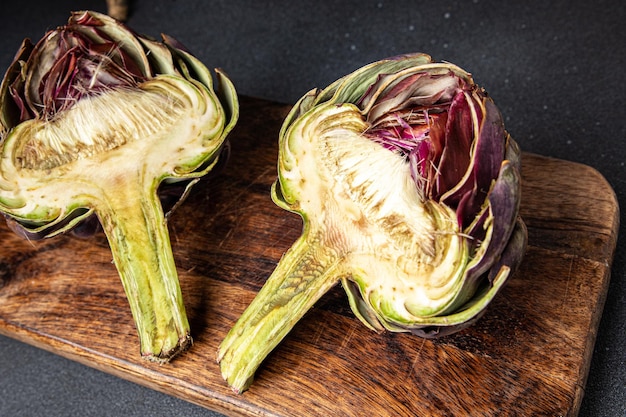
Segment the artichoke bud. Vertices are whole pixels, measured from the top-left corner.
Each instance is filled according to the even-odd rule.
[[[303,234],[285,254],[273,273],[222,343],[218,356],[224,378],[238,392],[250,384],[255,368],[304,313],[334,284],[341,281],[355,315],[367,326],[377,331],[410,332],[428,339],[454,333],[474,323],[520,263],[526,244],[526,229],[518,214],[521,195],[519,148],[505,130],[500,112],[486,92],[475,84],[470,74],[451,63],[434,63],[427,54],[412,54],[374,62],[340,79],[323,90],[313,90],[298,101],[284,121],[279,136],[278,178],[272,188],[272,199],[281,207],[299,214],[304,220]]]
[[[72,12],[67,24],[49,32],[35,45],[25,39],[0,86],[0,133],[2,158],[0,164],[0,211],[6,215],[12,229],[29,238],[46,238],[71,230],[78,230],[80,235],[92,234],[99,223],[107,236],[116,266],[127,294],[140,338],[141,354],[149,359],[164,362],[190,345],[191,338],[169,239],[165,216],[187,193],[192,185],[216,166],[238,117],[238,102],[234,86],[221,71],[216,70],[217,89],[213,84],[213,75],[202,63],[173,39],[166,37],[160,42],[140,36],[113,18],[92,11]]]

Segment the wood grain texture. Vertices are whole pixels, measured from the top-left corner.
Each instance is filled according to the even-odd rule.
[[[312,309],[262,365],[250,390],[237,396],[223,383],[215,358],[218,345],[272,271],[278,259],[301,233],[300,217],[277,208],[269,199],[269,187],[276,177],[277,133],[289,106],[243,97],[240,123],[231,136],[232,152],[227,166],[217,175],[202,180],[168,222],[185,302],[195,343],[189,351],[166,366],[145,362],[139,357],[138,341],[124,293],[103,234],[84,240],[69,235],[32,243],[21,239],[0,225],[0,333],[132,381],[230,415],[290,416],[295,415],[341,415],[454,416],[576,416],[582,398],[595,337],[607,290],[618,225],[618,209],[614,193],[602,176],[590,167],[530,154],[523,154],[523,199],[521,211],[529,230],[529,248],[521,268],[475,326],[449,337],[430,342],[407,334],[375,334],[353,317],[342,289],[336,286]]]

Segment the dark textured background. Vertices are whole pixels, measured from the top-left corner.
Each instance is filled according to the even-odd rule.
[[[473,73],[476,82],[486,88],[504,114],[507,128],[525,151],[587,164],[599,170],[613,186],[624,212],[626,205],[626,25],[626,9],[621,1],[568,2],[563,0],[506,2],[479,0],[455,1],[239,1],[154,0],[134,2],[129,24],[138,32],[157,37],[162,32],[172,35],[194,52],[208,67],[222,67],[234,81],[239,93],[291,104],[312,87],[322,87],[365,64],[392,55],[417,51],[429,53],[434,59],[453,62]],[[210,411],[103,373],[5,337],[0,337],[0,416],[122,416],[215,416]],[[626,416],[626,245],[623,239],[626,221],[622,212],[620,233],[610,286],[580,416]],[[87,9],[106,12],[105,1],[4,1],[0,5],[0,73],[4,73],[24,36],[37,40],[48,30],[66,22],[70,10]]]

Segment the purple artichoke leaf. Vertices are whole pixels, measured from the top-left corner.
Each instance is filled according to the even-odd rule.
[[[516,271],[522,261],[526,251],[528,235],[526,225],[519,216],[516,221],[515,228],[505,248],[497,262],[495,262],[489,272],[488,282],[492,283],[496,278],[497,273],[503,266],[507,266],[512,270],[511,274]]]
[[[30,39],[24,39],[11,64],[5,74],[0,89],[0,102],[4,104],[0,108],[0,140],[3,135],[2,125],[7,129],[17,124],[22,120],[30,118],[25,100],[21,92],[24,81],[21,75],[23,65],[30,55],[34,47]]]
[[[168,45],[171,48],[175,50],[181,51],[186,53],[190,53],[190,50],[181,42],[175,38],[167,34],[163,33],[161,35],[164,44]]]
[[[505,160],[508,160],[516,171],[521,172],[521,150],[519,146],[515,140],[511,136],[507,136],[505,155]]]
[[[515,221],[519,208],[520,194],[520,178],[519,173],[508,161],[504,161],[498,178],[488,196],[491,226],[492,230],[487,243],[478,246],[476,256],[470,264],[466,272],[468,282],[478,282],[481,276],[499,259],[509,240],[513,231],[517,227]],[[474,231],[470,229],[469,233],[470,237]]]
[[[480,126],[478,136],[470,153],[467,147],[456,151],[465,152],[458,155],[466,155],[471,154],[469,166],[463,180],[458,179],[459,184],[442,197],[442,201],[449,205],[457,207],[457,218],[464,229],[474,218],[484,201],[493,179],[497,178],[505,152],[505,144],[502,139],[507,137],[500,113],[491,99],[484,99],[485,115]],[[471,125],[471,120],[469,125],[462,125],[460,129],[452,130],[448,134],[456,134],[467,138]],[[469,114],[470,108],[452,113],[455,117],[460,114]],[[442,161],[442,170],[447,173],[446,166]],[[474,102],[478,109],[482,107],[478,102]],[[446,156],[451,154],[446,147]],[[465,161],[458,161],[460,165]],[[451,122],[455,125],[459,123]]]
[[[462,81],[451,72],[444,75],[434,75],[423,73],[417,73],[404,79],[392,87],[389,91],[384,93],[372,107],[368,113],[368,122],[375,125],[377,120],[386,114],[397,112],[406,109],[413,112],[415,108],[431,108],[437,105],[446,106],[454,95],[454,92],[461,88]]]
[[[475,129],[475,118],[479,117],[480,112],[475,109],[478,105],[475,98],[462,91],[453,98],[448,114],[445,132],[445,140],[441,157],[437,170],[438,177],[435,183],[434,199],[442,201],[453,208],[459,203],[447,194],[452,193],[453,197],[457,192],[464,194],[467,190],[474,186],[471,165],[481,155],[476,151],[472,157],[472,148],[474,140],[477,139]]]

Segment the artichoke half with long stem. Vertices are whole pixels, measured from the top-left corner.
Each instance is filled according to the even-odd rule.
[[[128,299],[139,337],[141,356],[163,363],[190,346],[192,341],[168,233],[166,218],[159,196],[160,191],[169,187],[177,193],[175,200],[184,198],[192,186],[216,165],[227,143],[227,136],[238,119],[238,101],[234,86],[222,72],[216,70],[217,89],[210,71],[178,42],[166,36],[159,42],[137,35],[118,21],[96,12],[73,12],[67,24],[49,32],[35,45],[25,40],[0,85],[0,211],[6,215],[12,228],[28,238],[48,238],[85,225],[89,220],[98,219],[107,238]]]
[[[261,363],[313,304],[339,281],[344,285],[353,313],[368,327],[377,331],[410,332],[428,339],[454,333],[474,323],[520,263],[526,246],[526,229],[518,214],[520,202],[520,149],[504,128],[500,112],[485,92],[474,83],[470,74],[453,64],[433,62],[427,54],[413,54],[375,62],[340,79],[323,90],[312,90],[298,101],[286,118],[279,134],[278,179],[270,190],[276,205],[300,215],[303,220],[303,234],[284,255],[271,275],[223,341],[217,354],[223,376],[236,393],[247,389]]]

